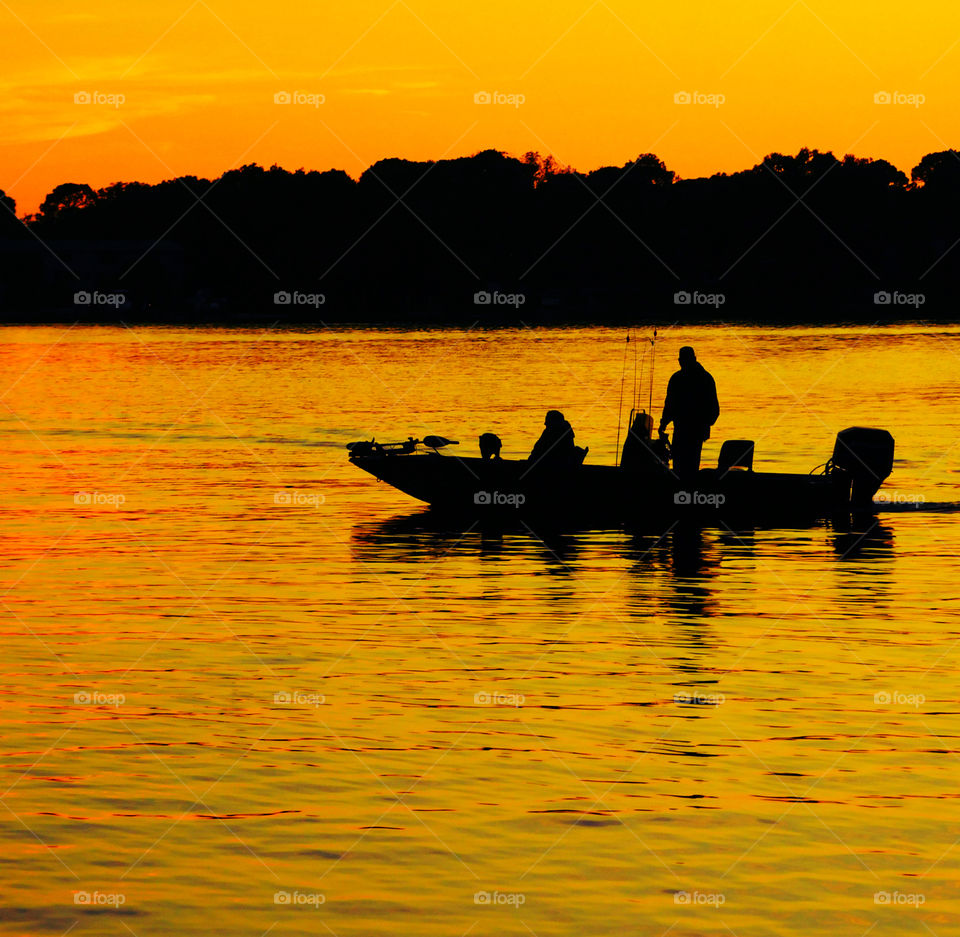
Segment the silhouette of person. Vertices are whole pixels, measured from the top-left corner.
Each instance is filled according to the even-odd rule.
[[[571,426],[560,411],[551,410],[546,413],[544,424],[544,430],[531,451],[528,461],[546,464],[565,463],[570,461],[574,458],[576,449],[574,441],[575,437]]]
[[[710,435],[710,429],[719,417],[720,409],[714,379],[697,360],[694,349],[687,345],[679,350],[678,360],[681,368],[670,377],[658,432],[663,435],[671,421],[674,426],[673,440],[671,445],[674,471],[684,480],[694,477],[699,470],[702,444]]]

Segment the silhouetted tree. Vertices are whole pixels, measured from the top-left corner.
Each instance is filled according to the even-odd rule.
[[[565,174],[573,172],[570,168],[560,163],[551,154],[543,157],[536,151],[528,151],[523,156],[520,162],[534,169],[534,185],[539,185],[551,177],[560,174]]]
[[[858,158],[848,153],[843,159],[839,168],[845,186],[853,187],[878,191],[884,188],[899,187],[906,187],[908,183],[907,175],[887,161],[882,159]]]
[[[64,183],[57,186],[43,201],[40,206],[40,214],[47,217],[56,215],[66,209],[79,209],[89,207],[97,202],[97,194],[88,184]]]
[[[637,182],[656,185],[670,185],[676,180],[676,174],[672,171],[667,169],[666,165],[655,154],[647,153],[641,155],[635,160],[626,164],[624,169],[629,172],[632,179]]]
[[[944,151],[928,154],[922,158],[921,162],[911,171],[911,178],[929,191],[941,194],[955,194],[960,192],[960,152],[951,149]]]

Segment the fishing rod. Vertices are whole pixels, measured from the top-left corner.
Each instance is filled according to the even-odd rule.
[[[644,340],[650,344],[644,347],[643,355],[639,359],[639,380],[638,376],[638,341],[634,329],[628,326],[622,363],[620,390],[618,405],[617,437],[615,455],[615,466],[620,465],[620,443],[622,423],[622,404],[628,353],[631,341],[631,333],[633,333],[634,373],[631,400],[630,425],[628,427],[628,437],[633,427],[634,416],[640,409],[644,370],[647,352],[651,351],[651,365],[648,395],[648,408],[646,412],[650,420],[650,433],[652,437],[652,404],[655,367],[655,348],[657,337],[657,331],[655,327],[652,338]]]
[[[617,439],[615,453],[615,466],[619,465],[620,451],[620,437],[622,418],[622,408],[623,392],[625,380],[625,372],[627,360],[627,353],[629,349],[630,337],[630,333],[628,328],[624,349],[622,364],[620,390],[618,405],[618,414]]]
[[[652,404],[654,377],[655,361],[655,350],[657,338],[657,330],[655,327],[653,336],[650,340],[651,346],[651,365],[650,382],[648,402],[648,412],[652,422],[653,416],[653,411]]]
[[[645,340],[649,347],[644,347],[643,355],[641,359],[639,384],[635,386],[633,402],[633,407],[634,411],[640,411],[644,369],[647,352],[651,351],[651,366],[648,395],[648,407],[646,411],[652,418],[652,405],[655,359],[655,347],[658,330],[654,329],[653,337]]]

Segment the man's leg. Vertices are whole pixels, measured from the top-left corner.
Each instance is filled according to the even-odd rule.
[[[672,444],[673,464],[674,471],[684,483],[691,483],[695,481],[699,470],[703,440],[698,432],[675,428],[674,437]]]

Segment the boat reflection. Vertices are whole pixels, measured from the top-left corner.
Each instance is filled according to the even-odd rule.
[[[459,555],[497,558],[514,554],[522,547],[526,556],[538,555],[551,573],[570,573],[585,550],[618,543],[617,552],[635,563],[637,573],[653,570],[668,570],[675,579],[708,580],[717,574],[725,558],[736,557],[739,562],[755,559],[758,533],[771,529],[758,527],[706,527],[691,521],[676,521],[647,529],[614,527],[607,530],[534,527],[522,518],[511,524],[502,523],[490,524],[425,508],[408,514],[398,515],[382,521],[356,524],[352,531],[352,554],[360,562],[417,562]],[[810,535],[799,541],[790,539],[790,550],[806,546],[813,550],[824,543],[823,532],[833,532],[829,543],[840,560],[879,559],[893,552],[893,530],[870,513],[797,526],[775,528],[779,532]],[[779,540],[769,540],[768,546],[775,547]]]
[[[637,661],[654,660],[677,673],[677,693],[689,697],[712,694],[730,663],[731,632],[754,629],[759,637],[790,622],[826,628],[808,599],[827,588],[851,619],[857,619],[866,597],[877,615],[884,616],[892,588],[893,532],[872,514],[791,528],[709,527],[677,521],[654,530],[536,530],[520,521],[506,527],[484,527],[475,520],[459,521],[427,509],[376,523],[358,524],[352,531],[352,555],[357,564],[394,564],[409,578],[411,564],[447,602],[461,588],[490,604],[493,620],[529,613],[532,601],[562,636],[574,628],[589,628],[600,645],[613,641],[638,652]],[[805,578],[790,574],[805,565],[821,574]]]
[[[833,545],[839,559],[852,561],[878,559],[892,554],[894,543],[894,535],[891,527],[882,523],[875,514],[857,514],[835,522],[833,526],[835,533]]]
[[[892,530],[871,514],[818,522],[795,528],[707,528],[691,522],[675,522],[651,529],[569,530],[534,528],[521,519],[511,524],[486,525],[475,519],[463,519],[426,509],[378,522],[359,524],[353,528],[351,546],[354,559],[362,563],[438,563],[449,557],[484,561],[535,560],[545,575],[562,580],[574,579],[587,567],[629,562],[627,579],[637,595],[637,614],[650,612],[653,593],[659,592],[658,609],[668,615],[700,620],[722,614],[722,573],[726,564],[741,587],[769,576],[770,565],[795,555],[798,559],[830,549],[841,562],[874,563],[892,555],[894,540]]]

